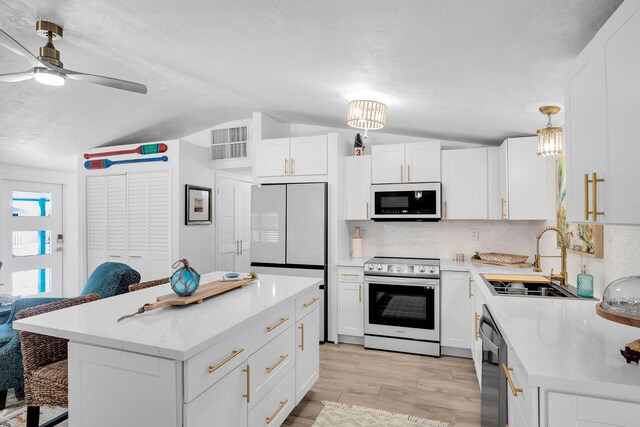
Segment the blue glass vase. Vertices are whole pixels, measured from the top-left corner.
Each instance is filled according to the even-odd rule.
[[[178,295],[182,297],[186,297],[192,295],[198,288],[200,280],[200,274],[190,267],[188,262],[185,258],[176,262],[172,267],[175,268],[182,264],[183,266],[177,269],[171,276],[171,286],[173,291]]]

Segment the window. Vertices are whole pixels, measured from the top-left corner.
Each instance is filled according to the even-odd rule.
[[[51,214],[51,193],[43,192],[13,191],[12,194],[12,216],[17,217],[49,217]]]
[[[51,230],[40,230],[38,231],[16,231],[12,232],[12,242],[13,256],[14,258],[19,257],[43,255],[51,254]]]
[[[51,291],[51,268],[44,268],[42,269],[14,272],[12,275],[12,292],[14,296],[19,295],[23,296],[28,295],[32,295]]]

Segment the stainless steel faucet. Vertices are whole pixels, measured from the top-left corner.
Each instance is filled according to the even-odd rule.
[[[557,227],[549,226],[541,229],[536,235],[537,241],[537,247],[533,271],[537,272],[541,272],[540,263],[541,258],[561,258],[562,261],[561,266],[561,273],[553,275],[553,269],[551,269],[550,275],[550,279],[559,281],[562,286],[568,286],[567,259],[567,250],[565,237]],[[559,256],[541,256],[540,254],[539,245],[541,236],[548,231],[555,231],[558,235],[560,243],[561,255]]]

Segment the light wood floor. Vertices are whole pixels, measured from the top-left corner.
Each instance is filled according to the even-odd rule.
[[[304,399],[293,411],[283,425],[288,426],[311,426],[323,407],[321,400],[327,400],[379,409],[448,422],[457,426],[480,426],[480,392],[473,363],[470,359],[451,357],[437,358],[372,350],[366,350],[360,346],[328,343],[320,346],[320,378]]]

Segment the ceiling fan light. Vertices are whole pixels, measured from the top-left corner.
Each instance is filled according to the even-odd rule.
[[[63,86],[65,82],[66,77],[62,74],[55,71],[50,70],[42,68],[36,68],[34,71],[34,76],[36,81],[42,84],[53,86]]]

